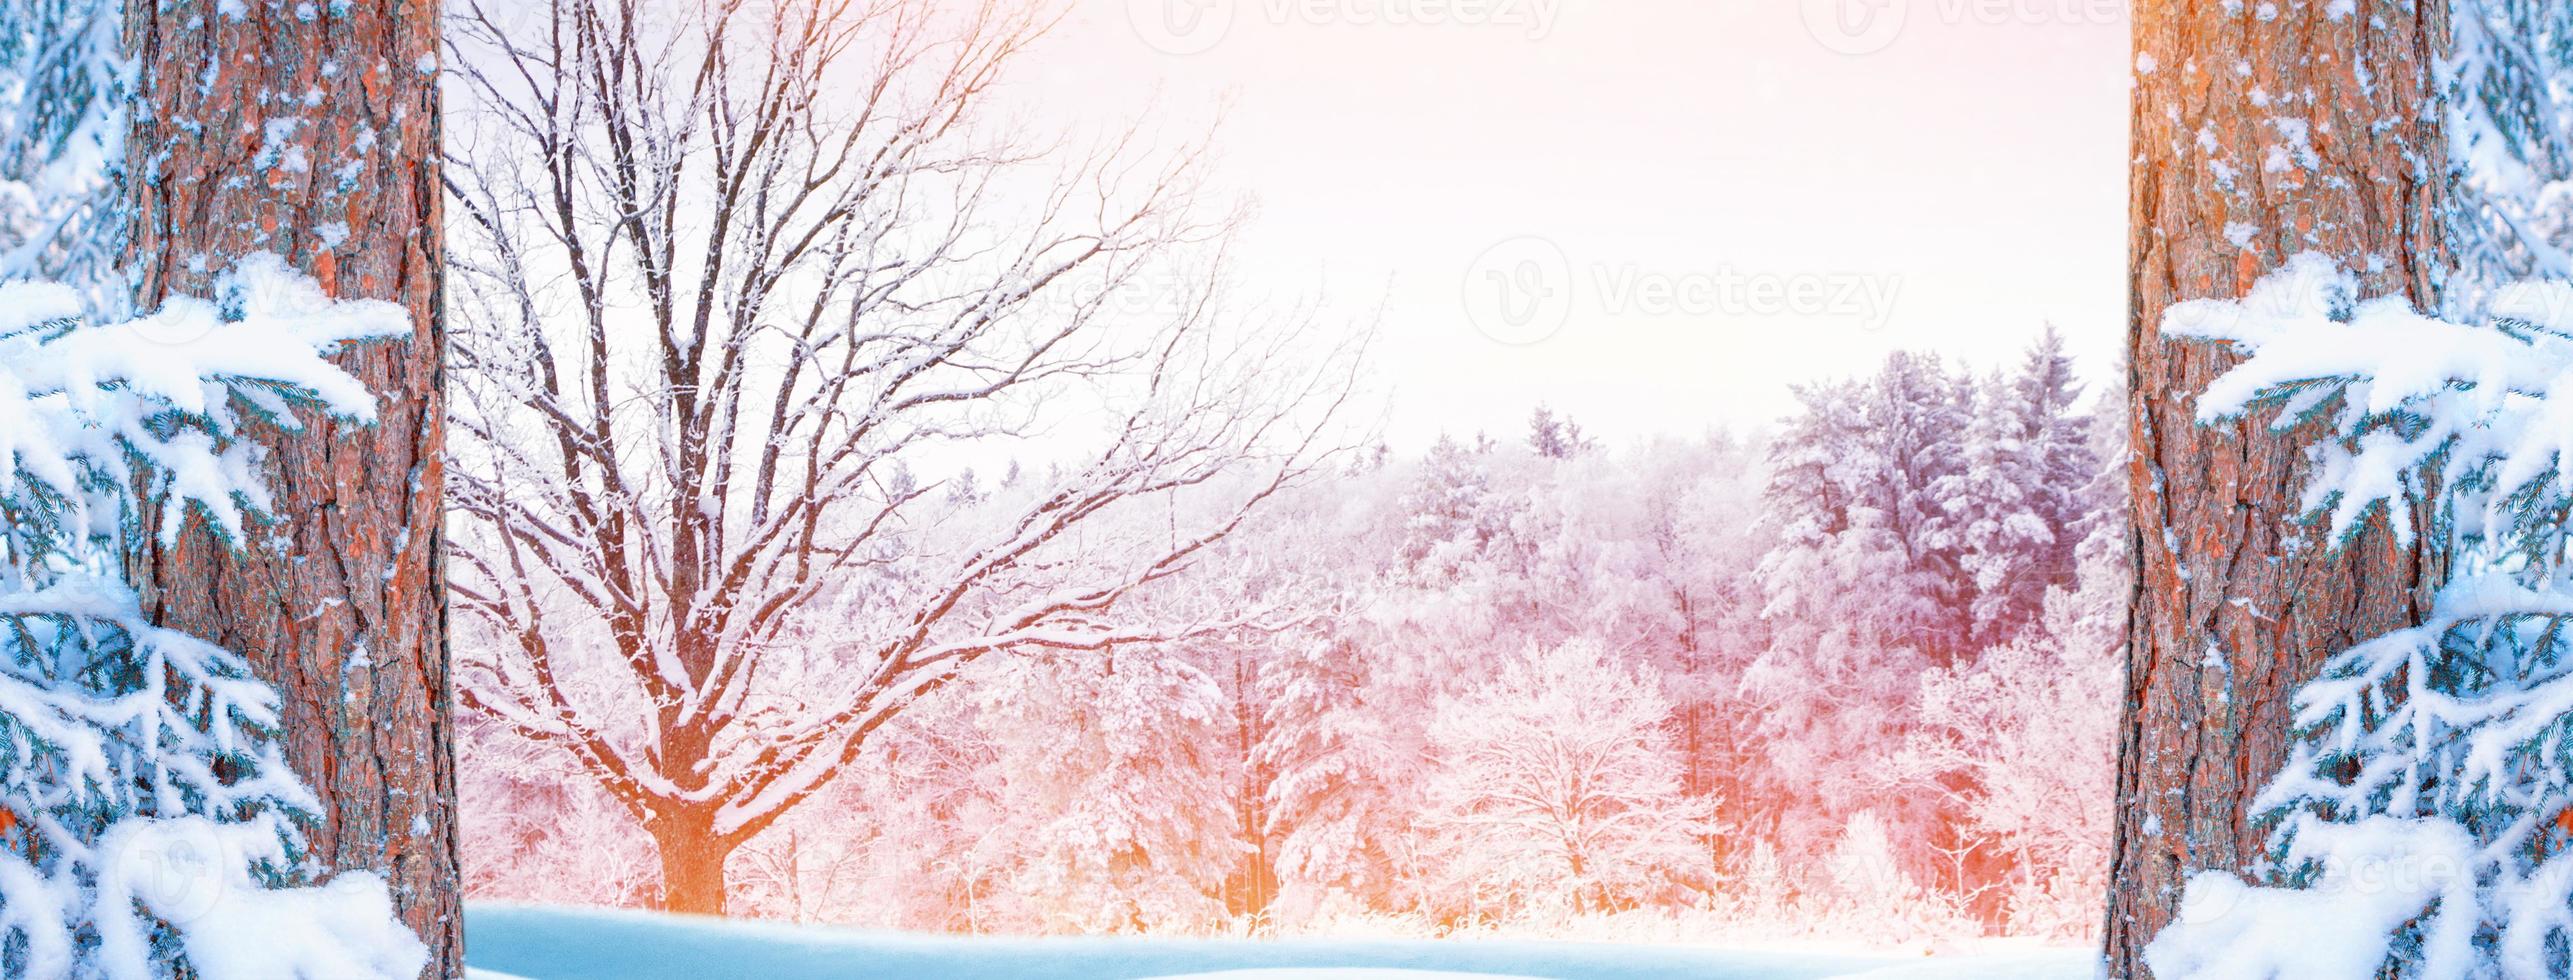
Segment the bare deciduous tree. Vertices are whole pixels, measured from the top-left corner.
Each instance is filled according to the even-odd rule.
[[[561,0],[534,12],[463,2],[452,19],[451,197],[461,241],[450,299],[458,337],[455,601],[483,642],[463,659],[460,700],[576,757],[658,843],[666,908],[720,913],[726,856],[829,782],[878,729],[975,658],[1004,650],[1085,650],[1199,634],[1231,623],[1129,623],[1120,602],[1190,564],[1274,494],[1326,463],[1357,359],[1349,344],[1306,356],[1306,330],[1234,330],[1222,302],[1224,222],[1193,218],[1198,152],[1145,153],[1131,131],[1086,156],[996,133],[985,106],[1005,68],[1050,25],[1042,13],[996,2],[965,9],[914,0],[835,0],[764,7],[733,0],[669,10],[610,0]],[[982,506],[966,518],[934,477],[1005,451],[1050,463],[998,521]]]

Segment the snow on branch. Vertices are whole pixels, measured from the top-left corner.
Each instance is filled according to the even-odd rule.
[[[2336,537],[2352,533],[2371,509],[2381,505],[2403,518],[2435,485],[2457,495],[2439,502],[2446,507],[2465,506],[2466,531],[2509,521],[2512,513],[2572,488],[2557,462],[2573,444],[2573,284],[2535,283],[2507,287],[2493,299],[2493,321],[2470,327],[2418,313],[2397,297],[2357,300],[2355,279],[2322,256],[2307,252],[2260,282],[2242,302],[2198,300],[2173,306],[2164,329],[2177,336],[2228,342],[2251,359],[2210,384],[2199,400],[2200,418],[2210,421],[2242,415],[2256,406],[2281,405],[2281,430],[2314,416],[2329,417],[2339,438],[2312,450],[2320,471],[2304,492],[2308,509],[2329,516]],[[2408,538],[2410,521],[2395,520],[2395,532]]]
[[[269,498],[253,474],[256,446],[236,439],[244,418],[256,417],[292,431],[298,404],[361,423],[374,417],[373,398],[362,384],[322,359],[344,343],[401,336],[412,329],[402,308],[378,301],[334,301],[317,284],[288,270],[280,257],[250,256],[218,282],[216,299],[175,298],[154,314],[112,325],[84,325],[77,295],[58,285],[28,282],[0,284],[0,451],[13,459],[12,469],[0,473],[0,493],[24,492],[31,507],[74,518],[92,502],[81,481],[95,477],[122,483],[142,471],[180,502],[199,508],[229,537],[239,538],[245,515],[265,508]],[[176,534],[182,510],[172,507],[159,534]]]
[[[14,0],[0,6],[0,280],[31,278],[67,284],[94,300],[121,302],[121,279],[113,275],[125,214],[113,176],[126,137],[129,67],[120,50],[123,5],[107,0]]]
[[[984,104],[996,79],[1053,21],[1013,4],[969,10],[915,0],[851,7],[711,8],[673,19],[586,0],[561,6],[563,33],[538,30],[544,15],[499,4],[460,3],[452,17],[450,203],[462,218],[454,251],[456,610],[486,641],[465,644],[457,695],[470,709],[567,754],[654,834],[712,865],[835,779],[884,726],[987,654],[1086,652],[1203,636],[1211,623],[1142,621],[1136,601],[1203,560],[1254,512],[1336,460],[1362,341],[1327,338],[1302,309],[1254,316],[1228,302],[1227,219],[1196,204],[1204,146],[1154,147],[1130,130],[1083,154],[1031,139]],[[976,485],[972,469],[1024,462],[1026,471],[998,488]]]
[[[332,300],[273,255],[250,256],[219,280],[213,299],[176,298],[154,314],[115,324],[88,324],[73,290],[36,281],[0,284],[0,632],[0,968],[12,976],[160,976],[181,963],[205,977],[417,975],[427,949],[396,920],[382,879],[352,871],[319,888],[272,887],[296,877],[301,838],[294,819],[318,812],[321,803],[289,771],[277,745],[278,697],[237,654],[151,623],[116,568],[147,512],[136,490],[160,499],[166,535],[192,506],[237,541],[270,500],[259,478],[259,447],[244,437],[243,422],[256,417],[292,429],[299,409],[362,421],[374,416],[374,396],[325,358],[345,344],[409,334],[409,316],[390,303]]]
[[[2161,976],[2190,976],[2270,962],[2372,977],[2387,963],[2424,976],[2480,975],[2494,963],[2508,976],[2563,975],[2573,918],[2573,778],[2567,777],[2566,735],[2573,734],[2573,666],[2564,653],[2573,606],[2566,520],[2573,498],[2564,463],[2573,446],[2573,285],[2526,283],[2493,294],[2490,322],[2469,326],[2421,314],[2397,298],[2358,298],[2354,279],[2325,258],[2307,253],[2260,282],[2244,300],[2180,303],[2165,316],[2171,335],[2228,342],[2249,359],[2207,387],[2199,414],[2212,422],[2276,404],[2282,429],[2312,418],[2330,422],[2303,500],[2342,540],[2381,507],[2398,535],[2428,527],[2449,568],[2426,623],[2362,642],[2332,659],[2295,697],[2296,741],[2286,766],[2253,805],[2275,829],[2276,858],[2265,887],[2213,872],[2193,879],[2181,921],[2154,940],[2147,957]]]

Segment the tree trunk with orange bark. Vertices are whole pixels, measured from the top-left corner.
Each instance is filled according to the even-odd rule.
[[[309,419],[306,430],[273,439],[274,516],[235,551],[195,519],[171,548],[150,541],[134,559],[149,613],[158,621],[239,651],[282,696],[286,757],[324,804],[309,841],[320,871],[372,869],[388,877],[400,914],[431,948],[433,975],[462,973],[441,527],[443,425],[437,0],[360,0],[307,4],[170,0],[128,4],[125,44],[139,71],[128,157],[133,215],[127,257],[142,308],[175,294],[207,295],[212,279],[245,254],[276,252],[336,297],[390,300],[410,310],[416,329],[406,342],[377,343],[343,354],[338,363],[380,395],[380,418],[369,427]]]
[[[2211,427],[2197,422],[2195,395],[2238,360],[2220,347],[2169,341],[2158,330],[2165,309],[2186,299],[2243,297],[2258,278],[2302,251],[2320,251],[2357,272],[2366,294],[2404,296],[2423,309],[2437,309],[2445,171],[2435,63],[2447,44],[2444,4],[2361,0],[2345,13],[2323,3],[2240,4],[2216,0],[2149,0],[2137,6],[2130,226],[2131,476],[2136,570],[2106,946],[2112,976],[2145,976],[2142,947],[2174,917],[2188,875],[2211,870],[2251,876],[2268,839],[2249,804],[2286,759],[2292,694],[2329,656],[2357,642],[2419,621],[2437,578],[2429,533],[2402,547],[2380,517],[2340,548],[2299,512],[2316,424],[2273,432],[2274,411]]]

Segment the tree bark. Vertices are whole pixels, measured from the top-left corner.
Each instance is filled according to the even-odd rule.
[[[664,911],[722,917],[727,911],[727,883],[725,865],[738,844],[714,834],[710,815],[688,814],[655,823],[651,828],[662,865],[662,907]]]
[[[126,44],[139,72],[130,148],[132,221],[128,256],[138,304],[147,309],[171,294],[206,294],[213,278],[246,253],[276,252],[336,297],[386,299],[408,308],[417,327],[407,342],[371,344],[344,354],[338,362],[382,397],[379,421],[364,427],[307,418],[305,430],[274,441],[275,514],[236,551],[194,519],[173,548],[146,541],[133,559],[153,619],[239,651],[282,696],[286,759],[324,803],[310,834],[311,859],[323,875],[364,868],[387,876],[401,916],[431,948],[433,976],[460,976],[462,965],[441,530],[443,425],[437,0],[354,0],[315,4],[163,0],[128,4]]]
[[[2137,5],[2131,196],[2131,492],[2136,567],[2105,952],[2113,976],[2145,975],[2141,948],[2175,916],[2187,876],[2206,869],[2251,876],[2265,854],[2266,835],[2248,804],[2285,761],[2292,693],[2330,656],[2360,640],[2417,622],[2426,609],[2438,559],[2428,543],[2399,547],[2380,517],[2343,548],[2301,517],[2299,494],[2309,472],[2304,448],[2324,434],[2314,423],[2276,434],[2269,413],[2213,427],[2195,421],[2195,394],[2239,360],[2218,346],[2169,342],[2158,330],[2165,308],[2189,298],[2245,296],[2254,281],[2300,251],[2319,250],[2357,271],[2366,295],[2398,295],[2436,309],[2445,157],[2436,108],[2435,62],[2447,45],[2443,4],[2364,0],[2337,18],[2325,3],[2230,4],[2220,0],[2148,0]]]

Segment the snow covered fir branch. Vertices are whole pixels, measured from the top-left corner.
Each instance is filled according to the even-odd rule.
[[[243,434],[250,419],[291,432],[304,411],[362,422],[375,414],[372,393],[324,358],[346,344],[410,336],[408,315],[387,303],[331,300],[272,255],[247,256],[222,278],[216,297],[175,299],[150,315],[118,323],[89,323],[75,290],[28,279],[0,284],[0,460],[0,645],[0,912],[0,968],[15,977],[147,977],[184,969],[205,977],[417,975],[425,949],[393,915],[383,881],[361,870],[303,887],[299,826],[320,804],[279,755],[278,695],[232,652],[154,623],[121,570],[127,542],[172,534],[190,510],[250,548],[271,501],[260,474],[261,445]]]
[[[2199,411],[2212,421],[2275,405],[2281,429],[2319,418],[2332,437],[2313,446],[2314,476],[2303,489],[2306,511],[2333,543],[2374,519],[2400,535],[2437,534],[2446,569],[2423,623],[2364,641],[2329,661],[2295,696],[2297,740],[2285,767],[2251,803],[2275,834],[2277,862],[2255,886],[2218,871],[2192,880],[2180,923],[2158,937],[2150,954],[2158,974],[2184,976],[2315,969],[2340,977],[2393,969],[2420,976],[2559,976],[2573,931],[2573,859],[2565,855],[2573,796],[2563,749],[2573,729],[2573,667],[2564,653],[2573,611],[2566,517],[2573,504],[2573,284],[2555,281],[2508,287],[2492,296],[2489,323],[2460,325],[2418,312],[2400,298],[2364,298],[2355,277],[2311,252],[2292,259],[2240,301],[2200,301],[2173,306],[2163,327],[2175,335],[2229,344],[2249,357],[2203,392]]]

